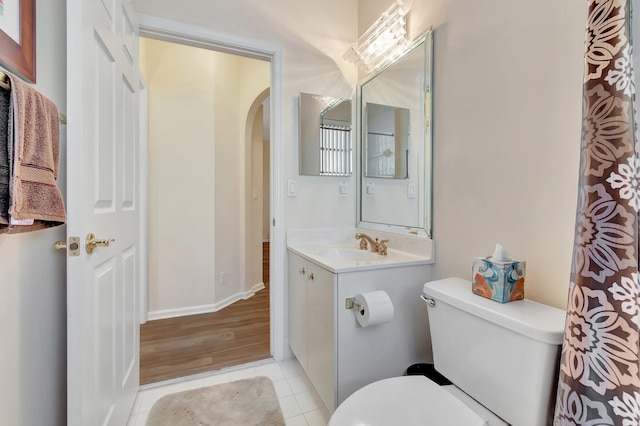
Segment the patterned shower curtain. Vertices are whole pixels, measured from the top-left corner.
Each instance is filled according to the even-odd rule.
[[[631,0],[589,0],[583,95],[583,115],[580,180],[573,261],[554,421],[554,425],[611,425],[640,426],[640,283],[638,271],[639,246],[638,221],[640,206],[640,158],[638,154],[638,130],[634,123],[635,84],[633,74],[632,25],[640,25],[640,16],[631,17]]]

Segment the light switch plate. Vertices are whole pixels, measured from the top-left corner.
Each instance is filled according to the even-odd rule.
[[[296,197],[297,195],[297,181],[290,178],[287,182],[287,195],[290,197]]]
[[[409,183],[407,187],[407,194],[408,198],[416,198],[416,184],[414,183]]]
[[[339,190],[340,196],[347,196],[349,191],[348,190],[348,183],[345,181],[341,181],[339,184]]]
[[[375,195],[375,184],[371,182],[367,182],[366,185],[366,195],[371,197]]]

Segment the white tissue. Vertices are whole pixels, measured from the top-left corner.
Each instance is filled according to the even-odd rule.
[[[379,290],[380,291],[375,291],[358,294],[355,297],[356,304],[360,305],[360,309],[356,309],[356,318],[361,327],[366,327],[388,322],[392,320],[394,313],[394,308],[390,298],[386,292]]]
[[[493,255],[491,259],[494,261],[502,262],[503,261],[508,261],[509,259],[507,252],[503,249],[502,245],[498,243],[495,248]]]

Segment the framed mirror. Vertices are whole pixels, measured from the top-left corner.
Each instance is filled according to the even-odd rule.
[[[433,46],[432,31],[428,30],[414,41],[408,49],[395,61],[359,85],[358,96],[359,182],[358,227],[396,233],[432,237],[431,203],[432,199],[432,98]]]
[[[351,100],[305,93],[299,93],[299,173],[303,175],[324,176],[350,176],[352,172],[353,157],[352,140],[352,109]]]

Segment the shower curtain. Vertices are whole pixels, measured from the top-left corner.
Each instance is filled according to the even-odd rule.
[[[611,425],[640,426],[640,380],[639,371],[640,289],[638,267],[638,213],[640,209],[640,158],[638,154],[638,139],[637,116],[634,112],[635,91],[633,67],[632,33],[634,25],[640,25],[640,16],[632,16],[631,0],[589,0],[586,39],[580,179],[573,260],[554,420],[554,425]]]

